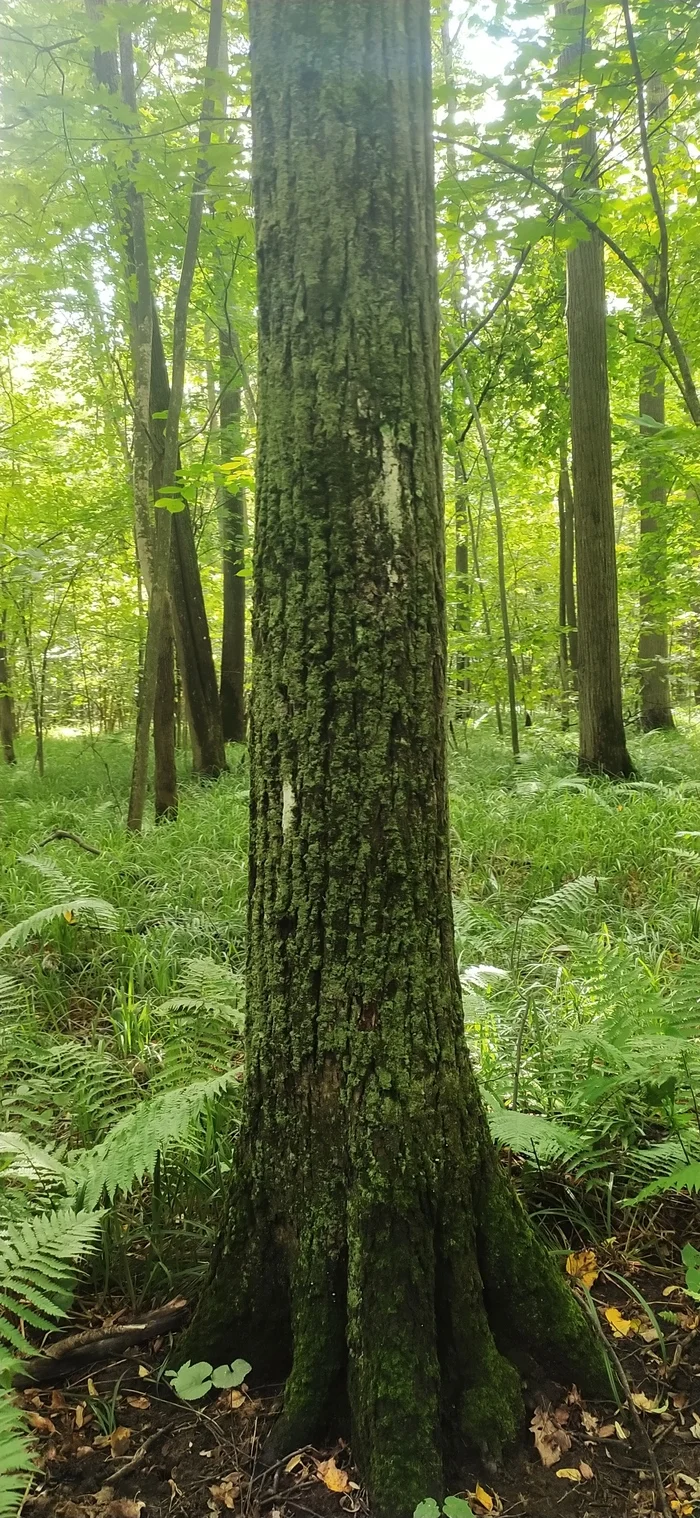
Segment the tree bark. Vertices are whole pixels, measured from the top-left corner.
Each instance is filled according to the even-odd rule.
[[[216,778],[226,770],[226,763],[215,666],[191,516],[186,503],[173,517],[170,551],[169,581],[173,628],[192,739],[193,769],[201,777]],[[162,481],[166,423],[162,414],[167,413],[170,403],[170,384],[158,316],[154,310],[153,330],[152,395],[154,462],[159,489]]]
[[[575,539],[578,602],[579,770],[617,778],[632,775],[633,767],[626,745],[623,715],[618,616],[610,406],[608,374],[604,247],[600,234],[594,230],[567,252],[567,319]],[[596,135],[591,128],[581,137],[572,136],[568,152],[569,192],[589,192],[599,187]],[[561,69],[578,66],[585,44],[582,8],[565,4],[557,8],[575,17],[578,40],[562,54]]]
[[[17,764],[14,746],[14,715],[12,701],[6,630],[6,610],[0,612],[0,741],[5,762],[9,765]]]
[[[273,1369],[290,1372],[272,1448],[280,1454],[337,1427],[337,1396],[348,1393],[353,1442],[379,1518],[405,1517],[421,1497],[443,1492],[442,1444],[467,1440],[491,1453],[516,1436],[522,1416],[521,1383],[505,1351],[524,1341],[553,1369],[587,1387],[604,1381],[599,1347],[559,1269],[534,1236],[496,1159],[466,1049],[452,927],[445,755],[446,621],[432,153],[429,0],[250,0],[254,181],[259,271],[259,445],[254,581],[250,871],[246,1096],[227,1220],[207,1287],[181,1353],[247,1356],[261,1380]]]
[[[574,523],[574,505],[569,476],[566,444],[561,447],[558,486],[559,542],[559,657],[562,692],[562,725],[565,731],[569,726],[571,697],[576,685],[577,669],[577,646],[575,578]]]

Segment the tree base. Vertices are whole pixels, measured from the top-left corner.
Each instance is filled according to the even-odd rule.
[[[444,1495],[443,1466],[471,1448],[492,1465],[523,1431],[525,1409],[520,1375],[509,1355],[531,1357],[546,1375],[591,1394],[604,1392],[608,1384],[600,1345],[562,1273],[536,1236],[494,1157],[473,1215],[453,1192],[435,1217],[418,1198],[412,1214],[385,1205],[359,1206],[348,1198],[345,1250],[330,1254],[327,1233],[313,1224],[290,1256],[279,1224],[261,1226],[241,1197],[194,1320],[179,1348],[181,1358],[207,1358],[214,1364],[242,1354],[251,1361],[255,1380],[286,1379],[283,1410],[268,1440],[268,1457],[274,1461],[297,1449],[339,1435],[342,1403],[348,1406],[352,1447],[371,1494],[373,1512],[384,1518],[409,1518],[420,1498]]]

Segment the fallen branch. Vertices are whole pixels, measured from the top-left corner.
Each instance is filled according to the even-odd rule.
[[[133,1456],[114,1471],[109,1473],[109,1483],[120,1481],[130,1475],[142,1465],[149,1451],[159,1442],[163,1439],[170,1430],[165,1426],[147,1437]]]
[[[189,1305],[184,1298],[177,1298],[161,1307],[145,1314],[138,1322],[116,1325],[109,1329],[102,1328],[90,1329],[69,1336],[52,1344],[40,1355],[26,1362],[14,1381],[16,1386],[27,1387],[37,1383],[48,1383],[71,1374],[74,1369],[97,1360],[105,1361],[119,1357],[121,1351],[133,1345],[151,1340],[176,1329],[183,1323],[189,1310]]]
[[[78,835],[70,831],[61,829],[57,829],[40,842],[38,846],[42,848],[54,841],[65,840],[73,842],[78,846],[87,852],[95,856],[100,856],[100,849],[90,844]]]

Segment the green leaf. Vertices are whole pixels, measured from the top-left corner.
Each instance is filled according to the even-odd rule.
[[[215,1368],[212,1374],[212,1384],[219,1389],[235,1388],[241,1385],[253,1367],[245,1359],[236,1359],[230,1366],[222,1365]]]
[[[473,1512],[469,1504],[465,1499],[454,1496],[449,1496],[444,1502],[442,1511],[446,1516],[446,1518],[474,1518]]]
[[[686,1288],[693,1297],[700,1301],[700,1252],[692,1244],[688,1243],[683,1248],[681,1257],[686,1269]]]
[[[167,1373],[173,1389],[181,1399],[186,1401],[202,1399],[212,1388],[212,1366],[207,1362],[197,1362],[193,1364],[187,1360],[176,1373]]]
[[[440,1509],[436,1501],[432,1498],[427,1498],[420,1502],[414,1510],[413,1518],[440,1518]]]

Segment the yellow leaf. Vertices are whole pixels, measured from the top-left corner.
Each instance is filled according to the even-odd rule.
[[[628,1433],[620,1423],[616,1419],[614,1426],[618,1439],[625,1440],[629,1437]]]
[[[573,1278],[580,1281],[585,1286],[589,1288],[594,1284],[599,1274],[599,1270],[595,1253],[591,1250],[583,1250],[569,1255],[566,1262],[566,1271]]]
[[[88,1377],[87,1384],[88,1393],[92,1397],[98,1396],[98,1390],[94,1381],[91,1377]]]
[[[139,1410],[147,1410],[151,1405],[150,1399],[144,1395],[139,1395],[137,1396],[128,1396],[126,1399],[128,1405],[133,1408]]]
[[[476,1500],[484,1509],[487,1513],[491,1513],[494,1508],[494,1501],[487,1491],[477,1482],[474,1496]]]
[[[63,916],[66,922],[70,924],[75,923],[76,919],[76,915],[71,909],[67,909],[63,911]]]
[[[317,1464],[317,1474],[329,1490],[338,1493],[343,1493],[349,1490],[349,1478],[347,1472],[338,1468],[333,1457]]]
[[[580,1469],[571,1467],[573,1468],[560,1468],[555,1473],[558,1478],[566,1479],[573,1482],[579,1482],[583,1479]]]
[[[632,1393],[631,1400],[638,1409],[648,1414],[660,1414],[666,1411],[668,1407],[668,1400],[664,1401],[663,1404],[659,1404],[641,1392]]]
[[[123,1426],[117,1426],[110,1435],[108,1440],[112,1453],[115,1458],[119,1457],[125,1453],[131,1440],[132,1432],[130,1428]]]
[[[85,1404],[81,1403],[76,1406],[75,1413],[75,1427],[80,1430],[83,1426],[84,1422]]]
[[[142,1364],[139,1364],[138,1369],[138,1376],[142,1379],[149,1378],[151,1374],[150,1370]]]
[[[612,1329],[616,1337],[625,1337],[636,1334],[641,1326],[639,1320],[630,1320],[625,1318],[617,1308],[610,1307],[605,1310],[605,1316]]]
[[[285,1473],[289,1474],[292,1472],[302,1464],[302,1456],[298,1453],[291,1457],[285,1466]]]

